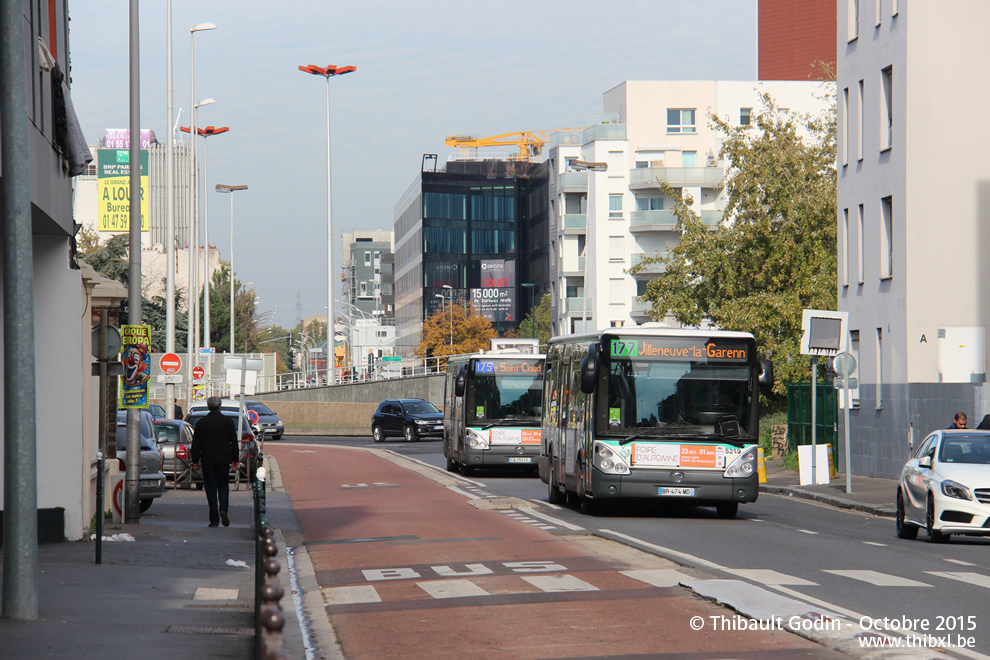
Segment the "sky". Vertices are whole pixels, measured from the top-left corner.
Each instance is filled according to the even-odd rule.
[[[756,80],[756,0],[566,0],[499,0],[490,3],[467,0],[363,0],[359,2],[172,0],[173,114],[182,108],[182,126],[190,122],[190,26],[214,22],[218,29],[195,33],[195,98],[217,101],[199,109],[197,125],[229,126],[231,132],[208,139],[209,240],[225,261],[230,259],[230,197],[212,191],[217,183],[250,186],[235,195],[235,274],[258,293],[258,312],[270,312],[279,326],[293,328],[298,318],[325,312],[327,293],[326,122],[326,80],[297,70],[299,65],[354,65],[358,70],[330,81],[332,212],[335,271],[341,267],[341,234],[355,230],[393,229],[395,204],[417,177],[424,154],[437,154],[442,164],[455,149],[443,145],[447,135],[464,134],[481,136],[588,125],[591,115],[602,112],[602,93],[627,80]],[[72,100],[87,141],[94,144],[107,128],[128,127],[129,3],[118,0],[69,0]],[[163,142],[174,119],[168,117],[167,0],[139,2],[141,128],[152,129]]]

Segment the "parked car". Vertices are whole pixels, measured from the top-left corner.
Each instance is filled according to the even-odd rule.
[[[139,439],[141,451],[140,462],[141,482],[139,490],[140,498],[140,509],[142,513],[148,510],[155,499],[164,495],[166,478],[162,470],[163,466],[163,459],[157,445],[152,416],[147,410],[140,410],[140,430]],[[121,473],[126,472],[126,443],[127,433],[126,428],[127,410],[118,410],[117,417],[116,448],[116,456],[120,464]]]
[[[163,406],[156,404],[150,404],[148,410],[152,416],[153,420],[158,420],[166,418],[166,412]]]
[[[240,460],[242,472],[246,474],[251,482],[255,482],[255,470],[262,465],[264,459],[257,441],[255,431],[246,415],[242,416],[235,410],[221,408],[220,412],[226,416],[232,417],[236,426],[238,426],[238,417],[241,417],[241,430],[240,448],[241,456]],[[188,413],[186,421],[192,426],[194,431],[197,423],[209,413],[205,408]]]
[[[265,435],[265,439],[280,440],[284,432],[284,426],[282,421],[275,412],[269,409],[265,403],[258,401],[252,401],[244,400],[245,411],[254,411],[258,416],[257,425]],[[221,410],[225,411],[229,410],[235,412],[239,410],[240,402],[236,399],[223,399],[221,403]],[[197,411],[207,411],[206,402],[198,402],[191,406],[190,413]]]
[[[928,435],[904,466],[898,484],[896,499],[896,532],[900,539],[915,539],[921,526],[925,528],[929,542],[945,542],[954,534],[990,536],[990,431],[960,429],[956,430],[938,430]]]
[[[423,399],[392,399],[381,402],[372,418],[372,434],[375,442],[383,442],[387,436],[403,436],[407,442],[415,441],[422,437],[443,437],[444,414],[432,403]]]
[[[193,426],[182,420],[167,420],[161,419],[154,422],[155,431],[157,435],[157,443],[163,458],[163,472],[167,480],[173,483],[176,487],[180,484],[195,484],[197,489],[203,489],[203,478],[201,470],[192,470],[190,454],[193,437]],[[177,475],[180,483],[176,484]]]

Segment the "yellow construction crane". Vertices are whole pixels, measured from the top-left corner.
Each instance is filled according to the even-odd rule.
[[[539,156],[544,145],[550,142],[552,133],[564,131],[580,131],[584,128],[564,128],[541,131],[525,131],[485,137],[479,137],[467,135],[460,135],[448,136],[445,141],[445,145],[462,148],[471,148],[496,146],[507,147],[517,147],[519,151],[518,160],[529,161],[535,156]]]

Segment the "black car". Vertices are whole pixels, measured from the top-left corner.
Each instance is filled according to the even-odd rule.
[[[372,418],[372,432],[375,442],[383,442],[386,436],[404,436],[407,442],[415,441],[422,437],[442,437],[444,414],[432,403],[423,399],[392,399],[381,402]]]

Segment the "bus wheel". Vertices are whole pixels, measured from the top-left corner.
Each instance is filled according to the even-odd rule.
[[[548,483],[548,502],[552,504],[564,504],[566,497],[560,490],[556,480],[556,475],[552,458],[551,456]]]
[[[463,476],[469,476],[474,473],[474,468],[465,464],[460,464],[459,469],[459,473]]]
[[[582,514],[594,516],[600,512],[601,503],[600,502],[589,497],[585,492],[583,478],[579,483],[578,487],[579,507]]]
[[[449,456],[447,456],[446,461],[446,470],[449,472],[457,472],[458,466],[456,462]]]
[[[738,510],[738,502],[726,502],[717,505],[716,507],[717,515],[721,518],[735,518]]]

